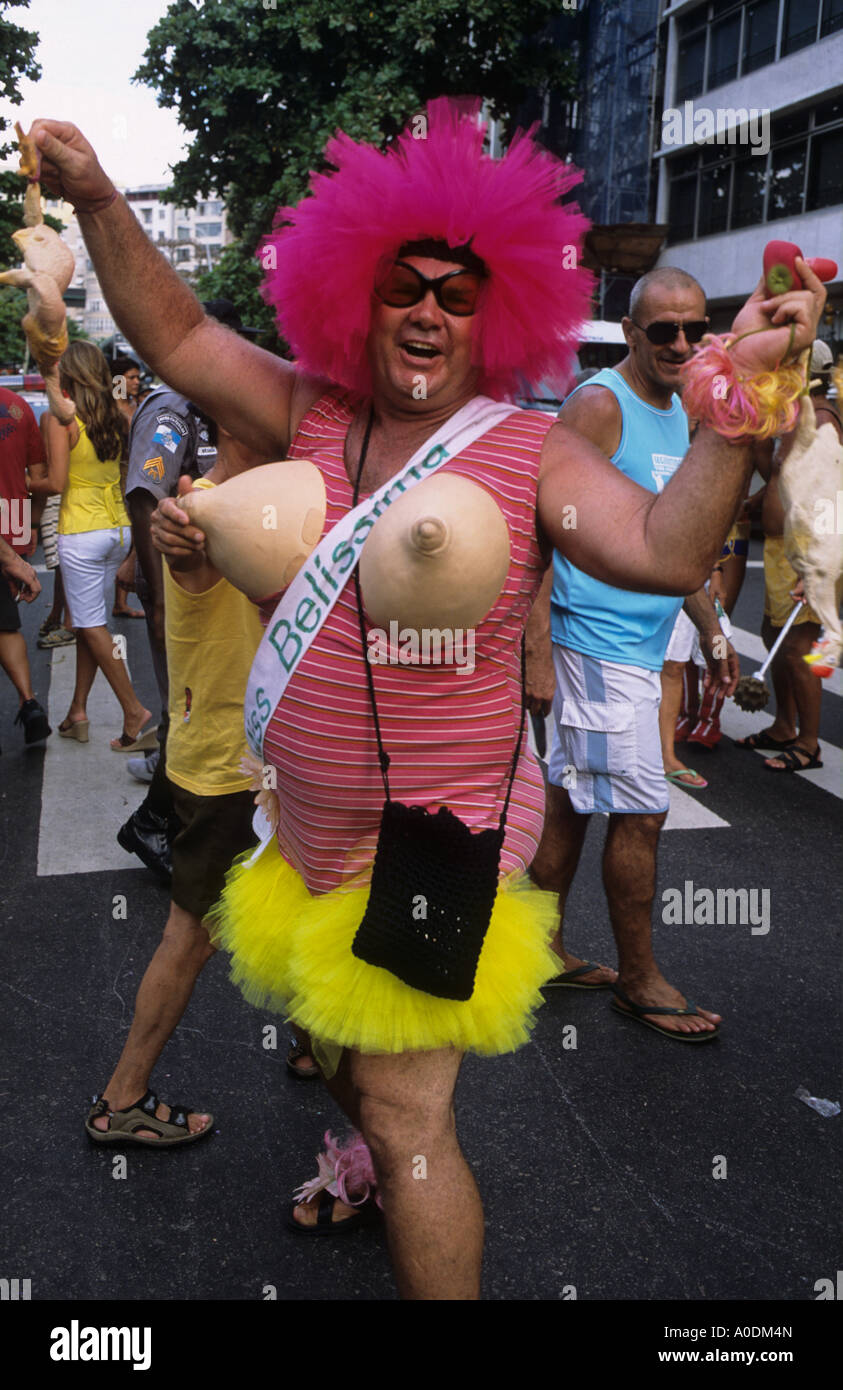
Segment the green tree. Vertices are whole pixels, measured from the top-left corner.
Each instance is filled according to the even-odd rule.
[[[19,289],[3,286],[0,292],[0,363],[12,365],[17,369],[23,364],[26,354],[26,342],[21,326],[21,318],[26,313],[27,301],[25,292]]]
[[[22,77],[35,81],[41,76],[41,68],[34,55],[40,36],[7,19],[8,10],[28,8],[29,0],[0,0],[0,95],[15,107],[23,103],[18,86]],[[23,258],[10,235],[23,225],[23,204],[24,182],[13,169],[0,171],[0,267],[18,266]],[[21,364],[25,361],[27,349],[20,321],[27,308],[26,296],[23,291],[4,286],[0,290],[0,361]],[[12,121],[0,116],[0,157],[4,158],[17,151],[17,142]],[[60,232],[63,224],[48,214],[44,221]]]
[[[173,169],[172,200],[184,206],[218,191],[224,196],[231,229],[241,240],[199,284],[205,297],[223,292],[236,303],[243,319],[259,325],[271,322],[256,289],[261,277],[250,261],[258,238],[270,228],[276,207],[297,201],[306,191],[309,171],[320,167],[325,142],[338,127],[352,136],[382,144],[394,137],[431,96],[472,94],[485,98],[493,115],[507,125],[530,90],[567,89],[573,77],[569,55],[549,37],[548,26],[565,15],[558,0],[462,0],[299,0],[205,0],[200,9],[191,0],[175,0],[149,34],[144,60],[133,79],[157,89],[159,105],[177,109],[181,125],[194,136],[189,152]]]
[[[34,56],[39,36],[6,18],[6,13],[13,9],[28,8],[29,0],[0,0],[0,97],[17,107],[23,102],[19,90],[20,79],[24,77],[36,81],[41,76],[41,69]],[[22,225],[24,183],[12,169],[0,171],[0,267],[20,264],[20,255],[9,235]],[[4,158],[17,149],[12,121],[0,117],[0,158]]]

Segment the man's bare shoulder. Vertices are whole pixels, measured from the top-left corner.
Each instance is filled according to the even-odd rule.
[[[561,408],[558,418],[561,423],[570,427],[596,444],[607,456],[611,456],[618,447],[622,429],[622,414],[620,405],[614,393],[607,386],[587,384],[577,391]]]

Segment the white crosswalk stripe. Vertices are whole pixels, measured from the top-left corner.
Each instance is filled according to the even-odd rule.
[[[843,797],[843,750],[827,742],[821,744],[822,768],[792,774],[838,797]],[[768,711],[754,712],[743,711],[729,700],[721,713],[721,727],[725,735],[734,739],[742,738],[765,727],[765,714],[768,726],[772,717]],[[775,757],[774,750],[755,750],[766,759]]]
[[[75,680],[75,648],[63,647],[52,651],[48,718],[54,731],[45,748],[37,869],[38,877],[119,869],[143,869],[139,861],[116,844],[116,831],[143,800],[146,788],[133,780],[126,767],[127,755],[112,752],[109,739],[118,735],[122,726],[120,706],[102,674],[98,672],[89,697],[90,742],[86,745],[59,736],[57,727],[68,711]]]
[[[760,636],[740,628],[733,628],[732,642],[737,652],[742,656],[746,656],[761,665],[766,658],[767,652]],[[843,670],[838,668],[832,672],[831,676],[823,679],[822,683],[824,691],[838,695],[843,695]]]
[[[84,746],[58,737],[57,726],[69,707],[75,676],[75,652],[72,647],[53,650],[48,716],[55,731],[45,753],[38,852],[38,876],[142,868],[136,858],[125,853],[115,841],[116,830],[142,801],[146,789],[131,778],[126,767],[126,756],[112,752],[108,742],[120,729],[120,709],[105,679],[98,673],[88,703],[92,742]],[[704,804],[705,791],[694,793],[673,785],[669,787],[670,809],[664,830],[728,829],[730,824]],[[843,796],[843,750],[826,742],[822,745],[823,768],[794,774],[837,797]],[[729,700],[720,717],[724,734],[735,740],[764,727],[764,712],[746,713]],[[738,653],[760,664],[766,654],[760,637],[742,628],[734,628],[732,641]],[[843,695],[843,671],[838,670],[822,684],[829,695]],[[546,720],[548,753],[556,736],[551,715]],[[536,751],[532,724],[528,719],[528,737],[531,748]]]
[[[711,810],[699,798],[701,793],[693,794],[671,783],[669,787],[670,809],[663,830],[675,830],[728,828],[730,823]],[[545,722],[548,758],[555,738],[555,728],[552,716],[548,716]],[[536,753],[536,748],[531,721],[528,721],[528,734],[531,750]]]
[[[705,790],[695,793],[670,785],[670,809],[664,830],[678,830],[728,828],[730,823],[717,815],[704,804]],[[824,741],[821,745],[823,768],[793,774],[834,795],[843,798],[843,749]],[[772,714],[768,711],[750,713],[742,710],[730,699],[721,713],[721,728],[727,737],[737,740],[764,727],[765,718],[770,722]],[[760,666],[767,654],[760,636],[742,628],[734,627],[731,640],[738,653]],[[836,696],[843,696],[843,670],[838,669],[823,681],[824,693]],[[546,726],[548,756],[555,736],[553,719],[548,715]],[[536,750],[532,727],[528,730],[531,749]],[[763,754],[766,759],[775,755],[767,749]]]

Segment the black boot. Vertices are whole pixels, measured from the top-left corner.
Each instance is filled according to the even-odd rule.
[[[44,741],[52,732],[45,712],[38,702],[33,698],[22,703],[14,723],[22,723],[25,743],[26,747]]]
[[[166,884],[170,884],[172,871],[171,848],[171,827],[169,821],[153,812],[144,802],[119,830],[116,837],[118,842],[126,851],[135,855]]]

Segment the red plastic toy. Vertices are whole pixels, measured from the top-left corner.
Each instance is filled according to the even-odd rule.
[[[772,296],[785,293],[795,287],[801,286],[801,281],[795,269],[795,261],[797,257],[802,258],[803,253],[797,244],[778,240],[767,242],[763,256],[763,264],[766,290]],[[836,262],[827,258],[808,258],[806,262],[820,281],[826,282],[834,280],[839,272]]]

